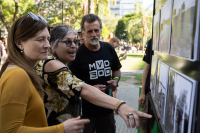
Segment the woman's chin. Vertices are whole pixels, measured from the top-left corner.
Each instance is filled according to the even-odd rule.
[[[74,61],[75,59],[75,57],[70,57],[69,59],[68,57],[68,62]]]
[[[48,56],[43,56],[42,58],[41,56],[39,60],[47,60],[48,58]]]

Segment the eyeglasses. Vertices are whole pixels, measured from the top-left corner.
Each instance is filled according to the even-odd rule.
[[[71,47],[72,46],[72,42],[76,45],[74,46],[78,46],[78,45],[80,41],[81,40],[76,40],[72,41],[58,41],[61,42],[66,43],[64,44],[68,47]]]
[[[24,17],[19,23],[15,29],[16,32],[16,30],[20,25],[26,18],[28,16],[30,16],[33,20],[37,21],[41,20],[40,19],[46,23],[48,22],[40,15],[36,15],[32,13],[27,13],[25,17],[24,15]]]

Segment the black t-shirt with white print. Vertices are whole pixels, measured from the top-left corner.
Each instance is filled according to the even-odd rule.
[[[113,71],[121,69],[121,65],[117,55],[112,45],[108,43],[104,42],[100,42],[100,49],[97,51],[90,51],[84,44],[80,46],[77,52],[75,60],[71,62],[71,63],[69,67],[73,74],[86,83],[90,85],[98,85],[96,84],[108,85],[107,81],[111,80],[111,70]],[[96,106],[83,99],[82,102],[82,111],[83,117],[95,117],[108,114],[114,111],[111,110]],[[108,94],[108,91],[106,91],[106,94]]]

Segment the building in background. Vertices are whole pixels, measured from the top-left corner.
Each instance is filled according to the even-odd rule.
[[[111,14],[115,14],[115,16],[119,16],[120,18],[121,19],[124,15],[135,12],[135,3],[138,3],[143,4],[143,0],[116,0],[116,5],[110,4]]]

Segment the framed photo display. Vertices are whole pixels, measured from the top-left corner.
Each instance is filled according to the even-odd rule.
[[[156,83],[157,77],[157,68],[158,64],[157,66],[158,62],[158,58],[154,56],[152,56],[151,71],[150,84],[151,94],[154,99],[155,95]]]
[[[195,119],[192,119],[193,113],[195,106],[196,95],[197,89],[197,81],[196,81],[185,75],[179,72],[172,68],[170,68],[169,73],[169,77],[168,88],[166,105],[165,122],[165,132],[168,133],[191,133],[192,131],[192,122],[193,124]]]
[[[199,42],[199,19],[200,3],[197,1],[199,0],[174,0],[173,5],[172,24],[171,44],[171,49],[170,54],[176,56],[184,58],[188,60],[194,61],[199,60],[198,46]]]
[[[157,13],[157,14],[154,15],[153,24],[153,43],[152,48],[154,51],[158,51],[159,43],[159,39],[160,25],[160,9]]]
[[[160,26],[160,32],[159,36],[160,34],[159,41],[159,50],[160,52],[169,53],[170,51],[171,35],[171,24],[172,8],[172,4],[173,0],[168,0],[163,6],[161,9],[161,13]]]
[[[155,12],[156,14],[159,10],[159,8],[160,10],[163,4],[164,6],[164,3],[168,0],[156,0],[155,3]]]
[[[165,115],[166,105],[167,91],[168,87],[169,71],[169,66],[166,64],[160,61],[158,63],[157,82],[155,94],[155,98],[154,103],[157,113],[158,118],[160,118],[162,126],[163,124],[164,126],[165,119]]]

